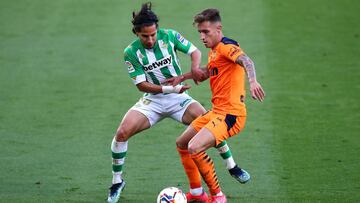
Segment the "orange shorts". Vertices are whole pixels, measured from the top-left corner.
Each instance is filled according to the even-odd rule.
[[[242,116],[236,116],[229,114],[225,115],[217,114],[212,111],[208,111],[208,112],[201,116],[200,116],[194,120],[191,124],[192,127],[198,132],[204,127],[208,129],[214,136],[216,140],[216,146],[221,143],[221,142],[238,133],[244,128],[246,120],[246,117]]]

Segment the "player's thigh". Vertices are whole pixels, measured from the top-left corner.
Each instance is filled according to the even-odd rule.
[[[188,125],[189,124],[198,117],[206,112],[205,108],[198,102],[196,101],[192,103],[191,103],[187,108],[183,115],[182,120],[183,123]]]
[[[162,105],[162,100],[164,99],[160,97],[156,97],[156,95],[151,95],[153,96],[145,97],[141,98],[135,105],[131,107],[131,110],[135,110],[141,113],[147,118],[149,123],[151,127],[163,118],[164,109]]]
[[[225,116],[217,114],[212,111],[210,111],[205,114],[201,116],[194,120],[191,124],[198,133],[190,140],[189,145],[189,152],[196,153],[207,149],[211,147],[215,146],[227,138],[228,136],[227,128],[225,120]]]
[[[210,148],[210,147],[214,147],[216,142],[216,138],[209,129],[205,128],[203,128],[189,141],[188,148],[190,154],[194,154],[199,152],[204,151]]]
[[[148,128],[151,126],[148,118],[142,113],[136,110],[132,109],[130,109],[125,115],[120,124],[116,134],[116,140],[119,141],[125,141],[135,134],[140,132]]]
[[[185,93],[181,93],[183,94],[170,94],[166,99],[168,100],[163,103],[166,103],[166,108],[168,111],[169,115],[172,119],[177,120],[177,121],[187,125],[191,123],[194,119],[205,112],[205,110],[201,105],[201,104],[192,98],[192,97]]]
[[[212,113],[211,111],[206,113],[196,118],[191,124],[184,132],[181,136],[177,138],[177,146],[183,149],[189,148],[188,147],[189,141],[200,131],[203,126],[204,126],[208,123]]]
[[[176,139],[176,143],[177,147],[181,148],[182,149],[187,149],[189,141],[197,134],[197,132],[191,125],[189,126],[188,126],[186,130]]]

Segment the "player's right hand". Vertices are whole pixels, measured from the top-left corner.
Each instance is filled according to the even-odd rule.
[[[163,84],[168,84],[174,86],[178,85],[179,84],[183,81],[182,80],[181,76],[177,76],[175,77],[169,78],[165,80],[164,80]]]
[[[165,80],[164,81],[162,84],[166,84],[170,85],[175,86],[179,84],[184,81],[184,76],[182,75],[178,76],[175,77],[169,78]]]

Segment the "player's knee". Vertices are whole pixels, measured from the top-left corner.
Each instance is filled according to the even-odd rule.
[[[180,137],[179,136],[176,140],[176,146],[181,149],[186,149],[187,147],[187,143]]]
[[[199,151],[199,148],[193,144],[189,143],[188,146],[188,150],[189,154],[192,154],[190,155],[195,154]]]
[[[131,135],[130,131],[127,129],[123,127],[119,127],[117,130],[115,140],[116,138],[116,141],[120,142],[127,141]]]

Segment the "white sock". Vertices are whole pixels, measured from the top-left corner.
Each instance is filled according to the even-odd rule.
[[[121,183],[122,181],[122,172],[116,172],[118,173],[113,172],[113,175],[112,184]]]
[[[234,160],[233,157],[229,157],[229,158],[224,160],[225,165],[228,170],[233,168],[237,165],[236,164]]]
[[[222,196],[223,194],[221,191],[214,196]]]

